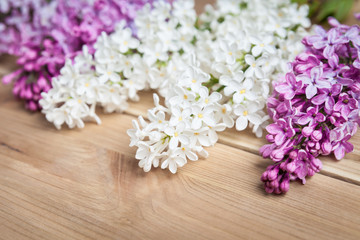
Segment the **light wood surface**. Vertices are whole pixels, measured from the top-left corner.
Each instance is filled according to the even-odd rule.
[[[340,162],[331,157],[322,157],[324,168],[320,173],[309,179],[306,185],[294,182],[287,194],[280,196],[266,195],[259,177],[271,160],[261,158],[258,153],[259,147],[266,142],[264,138],[258,139],[248,132],[238,132],[230,129],[220,135],[219,143],[209,150],[210,158],[186,165],[175,176],[169,172],[158,169],[145,173],[138,167],[134,155],[136,149],[128,147],[129,141],[126,130],[131,127],[131,120],[153,106],[151,93],[142,93],[140,102],[132,104],[125,114],[101,115],[102,125],[87,123],[84,129],[58,131],[39,113],[30,113],[24,110],[22,104],[13,99],[10,86],[0,86],[0,239],[216,239],[360,239],[360,133],[351,140],[356,150]],[[0,62],[0,75],[7,73],[14,67],[12,59],[1,57]]]

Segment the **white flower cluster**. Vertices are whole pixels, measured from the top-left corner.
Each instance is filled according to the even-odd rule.
[[[139,57],[138,55],[126,54],[136,49],[139,45],[139,41],[132,37],[132,31],[122,22],[117,28],[116,33],[110,36],[104,34],[100,37],[95,45],[96,52],[94,57],[89,53],[86,45],[83,49],[83,54],[75,58],[74,65],[69,59],[61,70],[61,74],[58,77],[54,78],[52,83],[53,87],[48,93],[43,93],[40,103],[48,121],[52,122],[59,130],[64,122],[71,128],[76,127],[84,127],[84,121],[93,120],[100,124],[101,122],[95,111],[98,105],[102,106],[106,112],[122,111],[127,108],[127,99],[137,99],[136,91],[145,87],[145,80],[136,77],[133,68]]]
[[[287,0],[245,0],[241,1],[229,0],[218,0],[215,9],[208,4],[205,11],[200,17],[200,21],[204,23],[199,27],[205,30],[198,35],[196,53],[200,61],[202,69],[212,75],[214,80],[210,85],[212,91],[218,91],[222,93],[232,109],[232,115],[236,121],[236,129],[240,131],[246,129],[249,123],[257,137],[261,137],[263,128],[268,124],[268,117],[264,109],[265,104],[270,91],[271,81],[277,79],[279,74],[287,72],[288,62],[293,60],[298,53],[302,51],[303,47],[301,40],[307,33],[304,28],[310,27],[310,21],[307,17],[309,7],[305,5],[299,8],[296,4],[292,4]]]
[[[128,134],[131,138],[130,146],[138,146],[136,157],[139,161],[139,165],[146,172],[150,170],[152,166],[157,167],[161,164],[161,168],[168,168],[172,173],[176,173],[178,167],[184,166],[188,160],[194,161],[198,160],[198,155],[206,158],[208,154],[204,148],[214,145],[218,139],[217,132],[222,131],[227,127],[231,127],[235,124],[233,120],[229,115],[230,106],[219,104],[222,97],[221,93],[215,92],[209,93],[208,88],[202,85],[210,80],[210,75],[204,72],[197,66],[193,65],[188,67],[181,75],[173,88],[168,90],[171,92],[165,100],[166,107],[159,105],[159,97],[154,93],[154,100],[156,107],[148,111],[149,124],[140,116],[139,121],[133,120],[134,129],[128,130]]]
[[[196,24],[197,32],[194,40],[196,49],[193,53],[198,61],[187,62],[188,66],[185,71],[177,74],[177,80],[169,81],[173,84],[165,92],[165,107],[159,105],[158,97],[155,97],[155,108],[148,111],[149,124],[141,116],[138,121],[133,121],[134,129],[129,130],[128,134],[131,138],[131,146],[139,147],[135,156],[139,160],[139,166],[148,172],[152,167],[168,168],[173,174],[189,160],[198,160],[198,155],[206,157],[207,153],[204,147],[211,146],[217,142],[217,132],[222,131],[227,127],[233,127],[236,119],[236,128],[240,131],[250,126],[259,138],[262,134],[263,129],[268,123],[268,117],[264,110],[266,100],[269,94],[271,81],[276,79],[278,75],[287,71],[287,63],[292,60],[302,49],[301,39],[307,34],[304,28],[310,26],[310,21],[306,17],[309,9],[305,6],[300,7],[285,0],[274,0],[266,1],[262,0],[242,1],[217,0],[217,9],[207,5],[206,12],[199,17],[201,24]]]
[[[299,7],[288,0],[218,0],[215,7],[208,5],[204,13],[197,17],[193,0],[171,2],[157,1],[152,5],[147,5],[136,15],[134,33],[122,23],[112,35],[103,34],[98,40],[95,46],[96,51],[93,57],[84,50],[84,54],[76,58],[74,63],[68,62],[59,76],[53,80],[54,88],[48,93],[43,95],[42,106],[48,120],[53,122],[59,129],[64,122],[70,127],[83,127],[83,121],[91,119],[101,122],[95,112],[96,106],[102,106],[106,112],[121,111],[125,109],[127,100],[138,100],[137,92],[144,89],[156,89],[165,100],[165,106],[159,106],[159,97],[154,97],[156,107],[148,111],[149,124],[141,117],[133,123],[134,129],[127,131],[131,138],[131,146],[138,147],[136,158],[140,160],[139,165],[147,171],[160,165],[174,173],[189,160],[197,160],[199,156],[208,156],[204,148],[213,145],[217,140],[217,132],[236,125],[237,130],[241,131],[250,126],[255,134],[260,137],[264,128],[268,123],[268,117],[264,110],[265,104],[270,91],[271,81],[287,71],[287,65],[302,49],[301,39],[308,33],[303,29],[310,26],[307,6]]]
[[[100,124],[101,122],[95,111],[97,106],[103,107],[106,113],[126,111],[128,99],[136,101],[139,99],[137,92],[149,88],[156,89],[164,95],[172,81],[176,80],[178,71],[186,65],[190,56],[184,52],[194,52],[194,44],[192,40],[196,33],[195,23],[197,17],[194,8],[194,1],[175,1],[172,5],[163,1],[156,1],[152,6],[148,3],[138,14],[135,20],[136,38],[131,29],[125,26],[125,22],[121,22],[117,27],[114,33],[108,35],[104,33],[100,36],[95,45],[95,53],[93,57],[85,47],[82,55],[75,58],[73,63],[69,60],[63,68],[60,75],[53,79],[53,88],[47,93],[43,93],[40,103],[48,121],[52,122],[59,130],[64,123],[71,127],[84,127],[84,121],[93,120]]]

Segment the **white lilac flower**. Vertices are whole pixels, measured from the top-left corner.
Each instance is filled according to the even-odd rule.
[[[309,27],[305,12],[309,10],[305,7],[299,8],[287,0],[258,0],[246,1],[218,0],[215,7],[207,6],[205,12],[199,16],[200,20],[197,24],[196,41],[193,49],[186,49],[186,53],[192,52],[199,63],[193,61],[179,62],[175,67],[180,73],[173,74],[169,80],[161,80],[168,82],[168,91],[160,92],[165,98],[167,116],[169,128],[165,133],[163,128],[152,129],[148,134],[154,131],[161,136],[162,151],[156,153],[157,161],[161,161],[161,168],[168,168],[173,172],[194,158],[193,153],[197,156],[208,156],[205,148],[216,143],[218,139],[217,133],[231,127],[236,123],[236,129],[240,131],[250,127],[257,137],[262,136],[263,129],[267,126],[269,118],[264,109],[265,104],[270,91],[271,82],[280,74],[285,72],[287,67],[286,63],[293,60],[297,52],[302,50],[301,39],[307,34],[303,27]],[[180,143],[174,136],[175,126],[181,125],[181,132],[189,138],[189,144]],[[179,149],[192,152],[188,155],[178,153]],[[159,143],[147,141],[150,147]],[[131,134],[132,143],[136,142]],[[190,65],[186,70],[183,65]]]
[[[106,34],[103,34],[95,46],[96,49],[100,49],[101,54],[95,54],[93,60],[86,47],[84,47],[82,56],[76,57],[74,65],[69,60],[62,70],[60,75],[53,79],[53,88],[47,93],[42,94],[43,99],[40,102],[43,108],[43,113],[46,114],[48,120],[54,123],[57,128],[61,128],[62,123],[66,123],[70,128],[77,127],[84,127],[84,121],[89,120],[93,120],[100,124],[100,120],[96,114],[95,109],[97,105],[102,106],[105,112],[120,112],[125,110],[128,90],[122,81],[126,81],[117,67],[118,62],[122,58],[116,57],[118,61],[108,62],[104,61],[106,53],[108,59],[111,59],[119,54],[118,48],[119,44],[123,43],[123,39],[119,38],[110,39]],[[64,121],[59,121],[51,116],[61,113],[65,114]],[[125,27],[117,31],[130,31]],[[131,41],[127,35],[126,41]],[[98,61],[97,57],[100,57],[100,61]]]
[[[254,92],[252,92],[254,88],[254,80],[251,78],[246,78],[245,80],[241,82],[235,81],[231,81],[228,86],[230,86],[224,90],[226,96],[233,95],[233,102],[238,104],[242,103],[246,100],[250,100],[253,101],[257,99],[257,97]]]
[[[231,115],[232,111],[233,111],[232,107],[228,104],[224,104],[220,109],[222,110],[220,112],[219,110],[215,116],[216,123],[217,122],[223,122],[227,128],[232,128],[234,125],[234,120],[232,116]]]
[[[168,168],[173,173],[188,162],[209,156],[205,148],[214,145],[218,139],[217,133],[234,126],[240,131],[250,127],[258,138],[268,123],[268,117],[264,109],[271,87],[271,82],[287,70],[288,64],[302,49],[301,40],[307,33],[304,28],[309,27],[309,21],[306,17],[308,10],[307,6],[299,7],[288,0],[217,0],[215,6],[207,6],[204,13],[197,17],[193,0],[175,1],[171,4],[165,1],[157,1],[152,5],[147,5],[139,11],[134,21],[134,33],[122,23],[118,25],[114,33],[109,35],[104,33],[98,38],[93,55],[89,54],[85,46],[83,55],[76,58],[73,63],[68,61],[57,78],[53,82],[53,89],[43,95],[41,103],[45,117],[59,128],[65,123],[71,128],[84,126],[84,121],[90,120],[101,123],[95,111],[97,106],[102,106],[105,112],[120,112],[126,109],[128,100],[139,100],[138,91],[149,89],[156,90],[160,96],[165,98],[164,106],[160,105],[158,95],[154,96],[155,107],[147,112],[147,121],[141,117],[133,125],[134,129],[128,131],[131,141],[130,145],[138,148],[136,155],[140,167],[147,171],[154,167]]]
[[[139,44],[139,42],[138,40],[133,38],[131,29],[127,28],[125,28],[115,32],[111,36],[111,40],[118,43],[118,51],[121,53],[125,53],[129,51],[129,49],[134,49],[138,48]]]
[[[180,109],[179,107],[174,107],[172,110],[172,114],[169,122],[170,126],[175,126],[183,122],[187,123],[184,121],[188,120],[188,119],[191,114],[191,108]]]
[[[181,122],[175,127],[168,126],[164,131],[165,133],[166,134],[171,137],[171,140],[169,142],[169,147],[170,149],[174,149],[177,147],[178,147],[179,142],[185,145],[188,145],[190,140],[189,139],[184,133],[185,127],[186,129],[186,124],[183,122]]]
[[[238,117],[236,121],[236,129],[239,131],[243,130],[247,127],[249,122],[255,125],[259,125],[262,123],[262,119],[260,115],[257,112],[259,108],[256,103],[257,102],[250,102],[246,105],[237,105],[237,106],[234,110],[234,112]]]
[[[251,51],[253,56],[256,57],[263,53],[265,51],[271,54],[275,54],[275,46],[273,45],[274,43],[274,36],[268,35],[263,37],[264,36],[254,37],[250,38],[250,42],[255,45],[254,46]]]
[[[187,163],[187,159],[194,161],[198,159],[198,155],[206,157],[207,153],[203,148],[214,145],[218,140],[217,132],[225,130],[226,126],[231,124],[227,118],[222,116],[223,110],[228,107],[220,103],[222,97],[218,92],[209,93],[208,89],[204,86],[194,87],[193,81],[186,81],[189,77],[200,76],[205,79],[210,79],[210,76],[197,67],[192,66],[188,66],[186,70],[182,72],[176,83],[176,87],[165,96],[165,106],[161,107],[167,109],[165,114],[158,106],[148,111],[148,118],[150,122],[140,129],[139,124],[134,123],[135,130],[129,130],[128,133],[131,138],[131,145],[138,146],[140,153],[135,157],[140,160],[139,166],[143,167],[146,172],[149,167],[160,164],[162,168],[168,168],[172,173],[176,172],[178,168],[183,166]],[[153,141],[152,135],[161,136],[158,141]],[[158,98],[155,94],[155,103],[158,104]],[[223,119],[227,119],[227,123],[222,122]]]
[[[169,149],[168,157],[162,162],[161,167],[163,169],[164,169],[168,168],[172,173],[176,173],[178,167],[182,167],[187,163],[186,158],[182,157],[184,156],[180,154],[182,150],[178,149],[174,150],[176,151],[170,150]]]
[[[202,127],[204,124],[211,127],[215,125],[214,114],[214,107],[211,105],[205,107],[201,107],[200,104],[197,104],[192,107],[192,113],[193,117],[192,121],[191,126],[192,129],[196,130]]]
[[[227,64],[234,64],[236,60],[237,59],[241,56],[241,52],[238,46],[235,42],[232,42],[231,45],[228,41],[224,40],[220,42],[219,43],[219,47],[215,55],[215,60],[218,62],[224,62]]]
[[[252,55],[247,54],[245,57],[245,61],[248,66],[247,70],[245,72],[245,76],[248,77],[255,77],[259,79],[264,78],[264,74],[262,68],[266,61],[266,59],[261,57],[257,59]]]
[[[193,52],[194,44],[193,39],[197,32],[195,25],[197,17],[192,0],[188,0],[183,3],[176,3],[172,5],[164,1],[158,1],[152,5],[146,5],[137,15],[135,19],[136,38],[130,28],[126,27],[125,22],[119,23],[114,33],[109,35],[102,33],[94,46],[95,54],[89,54],[88,48],[84,45],[83,54],[74,59],[74,63],[68,61],[61,71],[60,75],[53,79],[53,88],[47,93],[43,93],[40,103],[48,120],[54,123],[57,128],[61,128],[62,124],[67,124],[69,128],[78,127],[84,127],[84,121],[93,120],[100,124],[100,120],[95,112],[96,106],[101,106],[106,113],[126,111],[128,100],[139,101],[138,91],[150,88],[158,90],[160,94],[165,95],[168,89],[176,79],[175,73],[182,69],[185,64],[192,63],[189,54]],[[207,81],[199,76],[198,89],[203,81]]]

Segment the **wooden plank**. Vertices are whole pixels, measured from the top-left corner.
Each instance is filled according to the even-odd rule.
[[[293,182],[290,192],[283,196],[269,196],[264,193],[259,177],[269,162],[257,155],[259,147],[265,143],[264,139],[257,139],[247,132],[239,133],[231,129],[221,134],[219,144],[209,149],[210,155],[208,159],[189,164],[175,175],[158,169],[146,174],[139,169],[134,158],[135,148],[128,148],[129,138],[125,135],[135,115],[144,114],[148,108],[153,107],[151,93],[142,93],[140,103],[132,103],[126,114],[100,115],[103,123],[100,127],[90,123],[83,129],[57,131],[41,114],[24,111],[22,103],[13,100],[10,87],[0,87],[0,239],[185,239],[232,239],[236,238],[297,239],[348,239],[360,239],[360,210],[359,205],[360,187],[337,179],[359,184],[359,154],[358,150],[339,163],[325,156],[323,175],[318,174],[309,180],[306,186]],[[9,72],[11,64],[4,67],[10,61],[0,58],[0,75]],[[352,140],[356,147],[360,141],[358,133]]]
[[[204,239],[265,238],[269,239],[292,238],[306,239],[316,236],[320,239],[358,239],[360,235],[358,224],[360,220],[360,187],[322,175],[316,175],[304,186],[293,182],[291,192],[283,196],[265,195],[259,177],[268,162],[257,155],[220,144],[210,149],[209,159],[188,164],[175,175],[159,169],[146,174],[138,167],[134,155],[135,149],[127,146],[129,142],[125,132],[130,126],[132,117],[125,115],[103,115],[103,125],[88,124],[86,129],[57,131],[50,126],[44,125],[44,120],[37,114],[14,110],[7,104],[0,107],[0,126],[9,126],[0,128],[1,145],[0,150],[0,208],[9,222],[1,228],[10,238],[23,235],[31,239],[62,239],[66,238],[79,239]]]
[[[349,141],[355,145],[354,152],[347,154],[343,160],[337,161],[333,156],[321,157],[324,166],[321,173],[360,185],[360,133],[358,133]],[[219,134],[219,143],[220,143],[257,154],[259,154],[260,147],[268,143],[264,137],[258,138],[248,130],[239,133],[234,127]],[[141,99],[139,103],[131,103],[129,109],[125,112],[134,116],[142,115],[146,116],[147,109],[153,108],[154,106],[152,99],[152,94],[149,92],[145,92],[140,94]]]
[[[15,58],[11,56],[6,55],[2,56],[0,54],[0,86],[1,84],[0,91],[0,104],[2,104],[5,102],[11,101],[13,99],[13,95],[11,94],[12,88],[12,86],[10,85],[6,85],[2,84],[2,80],[3,76],[15,70],[16,68]]]
[[[357,133],[351,140],[355,147],[354,152],[346,155],[345,159],[338,161],[332,156],[328,157],[321,157],[324,167],[320,173],[360,185],[360,150],[358,146],[360,142],[360,133]],[[259,154],[259,150],[262,145],[267,144],[265,137],[261,138],[257,138],[249,131],[238,132],[233,128],[219,134],[219,143],[227,145],[257,154]],[[130,102],[130,107],[125,113],[132,115],[135,118],[140,115],[146,116],[146,111],[154,106],[152,98],[153,92],[148,91],[140,93],[140,102]],[[7,108],[16,109],[16,111],[24,111],[23,104],[14,102],[14,99],[11,93],[11,86],[0,86],[0,105],[6,105]],[[52,129],[52,125],[43,120],[43,125]],[[40,113],[34,113],[39,118],[44,118]],[[88,123],[86,127],[90,125]],[[9,70],[4,70],[5,72]],[[99,133],[100,137],[101,133]]]
[[[198,14],[202,13],[205,6],[205,5],[209,4],[213,4],[217,1],[215,0],[196,0],[195,3],[195,7],[196,11]]]
[[[0,76],[4,74],[5,74],[9,73],[17,68],[16,63],[16,58],[14,56],[6,55],[0,55]]]
[[[351,140],[355,147],[354,152],[346,155],[345,159],[338,161],[332,156],[325,157],[321,157],[324,166],[321,172],[323,174],[360,185],[360,151],[359,147],[360,139],[360,133],[357,133]],[[257,154],[259,154],[259,150],[262,145],[267,144],[265,137],[261,138],[256,138],[249,130],[240,132],[233,128],[219,134],[219,143],[220,143]],[[129,108],[125,113],[132,115],[135,120],[138,115],[146,116],[147,110],[153,107],[152,92],[142,92],[140,95],[140,102],[131,102]],[[16,102],[13,99],[9,86],[5,87],[0,87],[0,106],[3,105],[9,109],[12,109],[16,111],[24,111],[22,103]],[[51,124],[47,122],[42,114],[38,113],[32,113],[42,122],[43,126],[52,131],[56,131]],[[103,139],[100,129],[98,130],[93,130],[98,132],[98,137]],[[90,126],[95,127],[98,125],[86,123],[86,129]],[[107,131],[111,131],[113,130],[110,126]],[[102,115],[101,119],[103,119],[107,115]],[[271,163],[268,159],[269,165]]]

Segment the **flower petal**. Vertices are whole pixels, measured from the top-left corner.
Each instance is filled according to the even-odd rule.
[[[238,131],[242,131],[243,130],[247,127],[248,123],[248,119],[242,116],[240,116],[236,121],[236,128]]]

